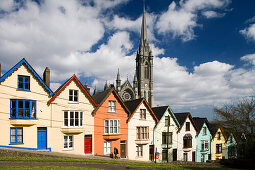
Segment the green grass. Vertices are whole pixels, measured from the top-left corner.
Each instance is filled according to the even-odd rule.
[[[9,170],[68,170],[72,169],[79,170],[99,170],[101,169],[92,168],[76,167],[71,167],[73,166],[68,167],[58,166],[0,166],[0,169]]]

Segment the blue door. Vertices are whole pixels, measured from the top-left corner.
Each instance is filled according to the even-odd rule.
[[[45,127],[38,127],[37,132],[37,149],[47,149],[47,128]]]

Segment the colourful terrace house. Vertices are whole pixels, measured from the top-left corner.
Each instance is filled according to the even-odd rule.
[[[166,162],[177,161],[177,148],[178,144],[177,139],[178,138],[177,133],[180,126],[170,107],[168,106],[162,106],[158,107],[153,107],[152,109],[159,121],[156,126],[154,132],[155,139],[154,137],[155,144],[155,151],[160,153],[158,161],[161,162]]]
[[[0,120],[1,128],[2,132],[0,140],[0,147],[11,148],[35,150],[51,150],[51,143],[49,143],[49,139],[52,134],[51,118],[52,112],[51,108],[47,105],[47,101],[49,101],[53,93],[49,87],[50,85],[50,70],[47,68],[45,69],[43,79],[39,76],[29,63],[24,59],[19,62],[2,76],[0,79],[0,109],[1,107]]]
[[[230,133],[228,136],[225,146],[226,146],[226,151],[225,158],[228,159],[237,159],[237,143],[238,137],[235,138],[233,134],[234,133]]]
[[[98,92],[92,96],[98,105],[98,107],[93,111],[94,121],[94,139],[95,137],[94,143],[95,155],[113,156],[114,152],[114,148],[118,149],[117,157],[123,158],[127,158],[129,154],[129,146],[128,139],[129,141],[128,132],[128,125],[127,120],[129,115],[129,111],[123,102],[118,94],[113,87],[108,88],[104,88],[106,89],[102,92]]]
[[[82,85],[78,78],[74,75],[70,78],[55,91],[53,97],[49,100],[48,104],[52,110],[50,119],[51,119],[50,123],[51,131],[49,134],[50,139],[48,142],[52,148],[52,151],[64,153],[69,154],[76,154],[81,155],[94,153],[92,145],[94,140],[94,135],[93,137],[94,129],[94,118],[92,115],[93,110],[97,105],[90,95],[86,88]]]
[[[180,129],[178,131],[178,141],[177,156],[177,160],[182,161],[194,161],[195,163],[196,155],[196,142],[197,128],[194,122],[190,113],[188,112],[184,112],[186,113],[174,113],[174,114],[180,125]]]
[[[213,143],[212,142],[212,136],[209,128],[209,124],[206,118],[193,117],[194,123],[195,121],[196,126],[198,129],[197,138],[196,136],[197,141],[196,156],[196,162],[206,162],[207,160],[211,160]]]
[[[222,127],[222,126],[215,124],[210,124],[210,126],[213,142],[213,147],[212,160],[223,159],[225,158],[225,147],[226,137],[224,133],[224,131]]]
[[[154,159],[154,148],[155,150],[154,143],[154,130],[156,123],[157,125],[158,120],[156,116],[147,102],[144,98],[140,98],[142,99],[130,100],[132,101],[126,101],[125,104],[129,110],[131,114],[127,120],[128,124],[128,150],[129,158],[130,160],[153,161]]]

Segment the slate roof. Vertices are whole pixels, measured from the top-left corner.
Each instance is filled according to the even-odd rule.
[[[203,124],[206,123],[207,123],[207,119],[206,118],[194,117],[193,116],[193,120],[198,129],[198,132],[200,132],[202,127],[203,127]]]
[[[25,59],[24,57],[23,59],[14,66],[1,77],[0,78],[0,82],[4,81],[5,79],[15,71],[23,64],[27,67],[38,80],[49,93],[51,97],[53,94],[52,90],[49,88],[43,80],[32,67]]]
[[[168,108],[168,106],[160,106],[158,107],[153,107],[152,109],[155,115],[157,116],[158,120],[160,120]]]
[[[142,101],[144,99],[142,98],[138,99],[137,99],[129,101],[124,102],[124,103],[131,113],[131,114],[134,113],[134,112]]]
[[[174,113],[174,114],[180,125],[181,127],[185,121],[187,117],[190,113],[189,112],[186,112],[182,113]]]
[[[92,97],[97,104],[99,104],[104,100],[107,95],[108,97],[108,95],[111,90],[111,88],[107,88],[109,89],[104,90],[106,91],[98,92],[92,96]]]
[[[209,127],[211,131],[212,135],[213,137],[217,131],[219,127],[219,125],[215,123],[209,123]]]

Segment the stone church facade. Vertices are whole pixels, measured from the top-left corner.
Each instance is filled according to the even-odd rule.
[[[128,79],[122,84],[121,83],[120,75],[119,70],[118,70],[116,82],[116,89],[119,94],[123,100],[123,101],[127,101],[140,98],[145,98],[148,102],[151,107],[152,107],[154,103],[153,84],[153,57],[152,52],[150,48],[148,40],[146,23],[145,12],[145,8],[143,11],[142,25],[141,30],[141,35],[139,43],[139,48],[137,52],[136,59],[136,69],[133,82],[133,87],[131,84]]]

